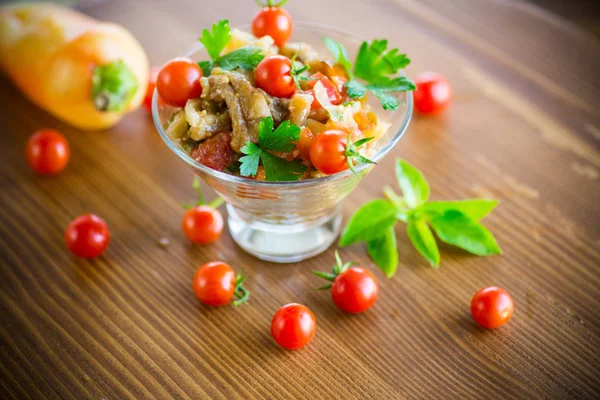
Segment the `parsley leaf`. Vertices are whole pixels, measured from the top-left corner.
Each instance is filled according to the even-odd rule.
[[[302,161],[297,160],[289,162],[283,159],[266,152],[261,152],[261,158],[265,171],[265,176],[267,181],[296,181],[300,179],[308,168],[300,162]]]
[[[360,48],[356,59],[354,71],[356,76],[372,83],[378,82],[390,75],[396,74],[399,70],[405,68],[410,62],[405,53],[400,55],[398,49],[387,50],[388,40],[375,40],[370,43],[363,42]]]
[[[207,77],[211,75],[212,70],[214,67],[214,63],[211,61],[202,61],[198,62],[198,64],[200,67],[202,71],[203,75]]]
[[[232,70],[238,68],[246,70],[253,70],[260,62],[264,57],[260,48],[256,47],[243,47],[217,58],[215,62],[220,67],[225,70]]]
[[[212,32],[205,28],[202,33],[202,35],[199,40],[205,47],[211,59],[216,60],[222,51],[231,39],[231,33],[228,20],[222,20],[212,25]]]
[[[347,52],[345,48],[338,42],[334,40],[324,36],[323,40],[327,48],[332,54],[336,60],[336,62],[342,65],[345,69],[349,77],[352,77],[352,65],[349,60]]]
[[[199,40],[205,47],[212,61],[202,61],[198,63],[202,70],[204,76],[209,76],[215,64],[225,70],[232,70],[238,68],[249,70],[253,70],[264,57],[259,47],[243,47],[221,56],[220,55],[231,39],[231,32],[228,20],[222,20],[212,25],[212,30],[204,29]]]
[[[267,118],[260,122],[266,121],[265,126],[262,130],[259,124],[259,142],[263,150],[267,150],[287,152],[294,150],[296,146],[294,142],[299,141],[301,129],[298,125],[293,124],[288,120],[284,121],[273,131],[273,122],[272,118]]]
[[[329,38],[324,38],[325,45],[339,64],[345,68],[350,78],[345,84],[348,95],[352,98],[363,98],[368,91],[372,92],[380,101],[384,110],[396,110],[399,105],[397,98],[390,93],[397,92],[403,92],[412,90],[416,88],[413,82],[403,76],[394,77],[400,70],[408,65],[410,61],[405,54],[401,54],[398,49],[387,49],[388,40],[374,40],[370,42],[363,42],[357,55],[353,71],[345,49],[341,44]],[[367,85],[360,82],[355,78],[360,78],[367,82]]]
[[[242,147],[241,152],[246,155],[240,158],[240,174],[243,176],[256,176],[257,171],[259,164],[261,154],[261,150],[255,143],[249,142],[244,146]]]
[[[256,176],[260,160],[265,170],[265,176],[267,181],[294,181],[299,180],[306,171],[307,167],[297,160],[289,162],[268,152],[272,151],[289,152],[296,148],[295,142],[299,140],[301,130],[299,126],[286,121],[282,123],[274,130],[274,123],[272,117],[262,118],[259,124],[258,144],[248,142],[241,150],[244,155],[241,159],[240,172],[242,176]]]

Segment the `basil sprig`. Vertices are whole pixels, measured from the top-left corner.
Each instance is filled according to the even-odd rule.
[[[398,184],[402,192],[402,196],[397,195],[390,187],[384,189],[385,199],[378,199],[368,202],[356,211],[349,221],[342,234],[339,245],[343,247],[359,242],[365,242],[369,255],[380,269],[390,278],[396,271],[398,263],[398,254],[396,244],[395,225],[399,220],[406,224],[407,233],[413,245],[435,269],[440,265],[440,254],[434,234],[443,242],[456,246],[476,255],[485,256],[501,253],[501,249],[490,231],[481,224],[480,220],[490,213],[498,204],[498,200],[474,199],[458,201],[429,201],[430,187],[420,171],[405,161],[398,159],[395,170]]]

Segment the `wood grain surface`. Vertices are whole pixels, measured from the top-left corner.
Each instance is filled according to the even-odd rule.
[[[410,76],[429,69],[443,73],[454,86],[454,103],[445,115],[433,119],[416,116],[402,141],[345,202],[345,217],[392,181],[393,158],[403,157],[424,171],[436,200],[493,196],[503,203],[485,222],[503,247],[504,255],[481,259],[442,245],[442,268],[433,271],[412,247],[399,229],[400,271],[389,281],[378,272],[381,296],[373,309],[359,316],[338,312],[327,293],[311,290],[320,283],[309,271],[331,265],[334,249],[306,262],[284,266],[257,261],[237,247],[227,232],[214,246],[189,245],[180,229],[183,202],[193,197],[191,171],[163,144],[145,110],[138,110],[108,132],[85,134],[65,125],[29,103],[5,78],[0,78],[0,399],[238,399],[553,398],[600,398],[600,108],[600,42],[560,19],[520,1],[472,0],[443,1],[427,0],[291,0],[287,7],[297,21],[310,20],[348,29],[365,38],[385,37],[411,55]],[[227,17],[234,26],[247,23],[255,11],[254,2],[224,1],[92,1],[82,10],[95,17],[123,24],[139,38],[154,65],[186,50],[209,23]],[[219,258],[246,272],[252,297],[248,306],[211,309],[199,305],[191,289],[191,280],[198,265]],[[26,140],[34,130],[47,127],[60,129],[72,145],[71,163],[62,175],[46,178],[37,176],[28,168],[23,153]],[[313,309],[318,329],[312,344],[297,352],[284,351],[273,342],[268,330],[274,311],[287,302],[300,302]],[[105,255],[92,261],[74,260],[63,246],[63,231],[71,219],[84,212],[98,213],[108,222],[113,238]],[[469,301],[478,288],[497,284],[513,294],[516,312],[508,325],[490,332],[476,326],[469,315]],[[361,244],[342,250],[342,256],[373,268]],[[171,244],[164,250],[157,243],[167,237]]]

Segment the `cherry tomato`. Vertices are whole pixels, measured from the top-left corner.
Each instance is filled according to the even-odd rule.
[[[261,9],[254,17],[252,23],[252,31],[255,36],[260,38],[267,35],[272,37],[276,45],[279,47],[283,46],[292,33],[293,27],[292,19],[289,13],[280,7],[266,6]]]
[[[152,99],[156,85],[157,77],[160,69],[157,67],[152,67],[150,70],[148,83],[146,92],[143,104],[145,109],[151,114],[152,103]]]
[[[172,106],[179,107],[185,106],[187,100],[199,97],[202,93],[202,89],[199,80],[202,75],[202,71],[198,64],[187,58],[176,58],[167,62],[159,71],[156,82],[156,86],[161,99],[166,103]]]
[[[187,210],[182,221],[182,228],[184,233],[188,239],[195,243],[202,244],[207,244],[216,241],[221,235],[223,228],[223,219],[219,211],[207,205],[202,205]]]
[[[413,93],[415,107],[418,112],[425,114],[437,114],[444,110],[449,104],[451,100],[452,92],[449,82],[444,77],[437,73],[433,72],[428,72],[418,75],[415,81],[416,89]]]
[[[67,247],[75,256],[83,258],[93,258],[102,254],[108,245],[110,240],[110,233],[106,223],[103,219],[93,214],[84,214],[74,219],[68,226],[65,232],[65,242]]]
[[[259,63],[254,72],[255,85],[260,88],[270,95],[276,97],[289,98],[295,93],[296,87],[294,82],[290,73],[292,67],[291,60],[281,55],[273,55],[265,58]]]
[[[193,289],[196,296],[202,303],[211,306],[220,306],[229,304],[233,297],[236,287],[236,275],[233,269],[227,264],[223,262],[211,262],[203,265],[196,272],[193,279]]]
[[[502,289],[497,287],[492,286],[479,290],[474,296],[471,302],[470,310],[475,321],[484,328],[492,329],[500,327],[511,319],[514,309],[513,301],[509,293]]]
[[[295,303],[291,303],[280,308],[274,315],[271,325],[271,334],[277,343],[284,348],[292,350],[302,348],[311,341],[316,329],[316,321],[314,315],[306,306]]]
[[[310,77],[312,80],[307,81],[307,85],[308,89],[313,89],[316,83],[320,81],[326,90],[329,100],[333,105],[339,105],[342,101],[342,97],[338,90],[329,78],[320,72],[317,72]],[[315,110],[323,107],[322,106],[316,97],[315,97],[311,105],[311,109]]]
[[[335,278],[331,288],[331,293],[333,301],[340,310],[350,313],[359,313],[364,311],[371,307],[377,299],[378,295],[378,284],[375,278],[371,272],[362,268],[352,267],[343,272]]]
[[[321,172],[327,174],[337,173],[345,170],[349,168],[346,155],[346,147],[348,139],[348,133],[340,130],[326,130],[317,135],[312,141],[310,149],[310,159],[313,165]]]
[[[62,171],[66,166],[69,160],[70,154],[70,148],[67,140],[63,135],[56,131],[51,129],[43,129],[34,133],[29,139],[26,146],[26,157],[29,164],[35,171],[41,174],[48,175],[56,174]]]

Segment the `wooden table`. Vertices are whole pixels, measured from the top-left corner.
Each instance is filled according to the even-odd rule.
[[[600,43],[556,17],[524,3],[489,0],[379,0],[368,2],[355,0],[291,1],[287,7],[296,20],[311,20],[349,29],[364,37],[387,37],[411,56],[410,76],[426,70],[438,70],[454,84],[454,104],[442,118],[415,117],[405,138],[345,202],[345,218],[387,184],[393,184],[391,170],[395,157],[403,157],[424,171],[436,200],[488,196],[501,199],[501,206],[485,221],[503,247],[504,255],[480,259],[443,245],[441,269],[433,271],[411,246],[403,230],[398,231],[401,264],[395,277],[388,281],[378,271],[380,298],[373,309],[361,315],[346,315],[337,310],[327,293],[310,290],[319,283],[309,272],[332,264],[334,248],[311,260],[293,265],[268,264],[246,255],[226,232],[217,244],[204,247],[188,244],[181,231],[182,201],[192,198],[191,171],[164,146],[146,112],[140,109],[108,132],[85,134],[63,124],[27,102],[5,78],[0,79],[1,140],[0,207],[0,397],[20,399],[199,399],[270,398],[274,399],[511,398],[600,398],[600,212]],[[154,65],[186,50],[207,24],[228,17],[234,26],[248,22],[256,9],[251,1],[92,1],[83,12],[127,26],[144,45]],[[191,279],[199,264],[220,258],[247,272],[252,298],[248,306],[208,309],[199,304],[191,290]],[[45,126],[64,131],[72,146],[71,164],[63,174],[45,179],[32,174],[22,153],[29,134]],[[305,303],[315,314],[319,325],[313,343],[298,352],[283,351],[269,336],[270,319],[278,307],[289,302]],[[108,221],[113,239],[105,255],[92,261],[74,260],[63,246],[63,231],[70,220],[83,212],[96,212]],[[477,327],[469,314],[469,300],[478,289],[491,284],[506,288],[514,297],[516,312],[509,324],[492,332]],[[343,256],[373,267],[360,244],[341,251]],[[156,243],[165,236],[171,243],[165,250]]]

